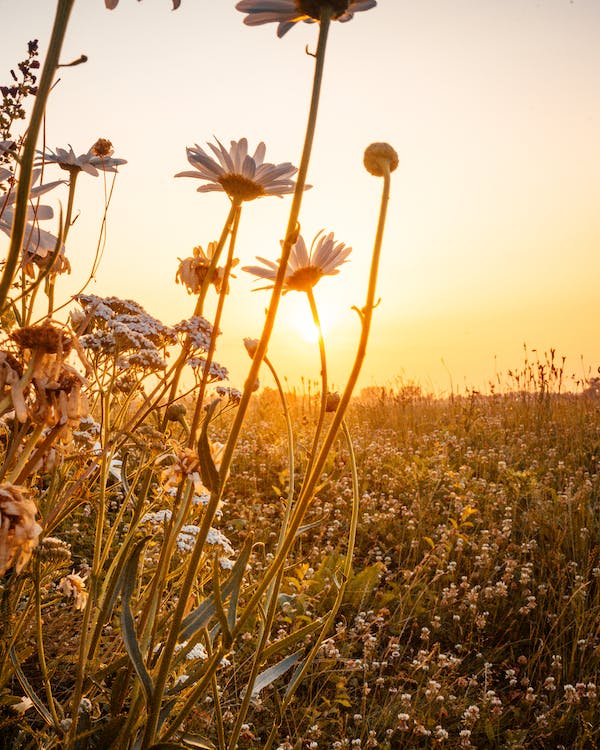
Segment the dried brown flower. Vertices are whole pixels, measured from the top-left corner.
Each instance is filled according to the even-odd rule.
[[[34,502],[29,497],[30,491],[25,487],[8,483],[0,484],[0,575],[4,575],[9,568],[14,567],[16,572],[20,573],[29,560],[37,544],[42,528],[35,520],[37,513],[37,508]]]

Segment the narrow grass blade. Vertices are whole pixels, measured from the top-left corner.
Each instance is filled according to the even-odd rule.
[[[304,648],[286,657],[276,664],[268,668],[258,675],[252,691],[252,697],[256,698],[263,689],[271,684],[296,664],[303,656]]]
[[[216,613],[216,607],[212,594],[205,600],[183,620],[179,640],[190,640],[199,629],[207,626],[211,619]],[[241,551],[239,556],[231,571],[230,575],[221,588],[222,602],[230,595],[235,598],[236,605],[239,596],[239,592],[244,574],[250,555],[253,543],[253,538],[249,537]]]
[[[145,537],[135,546],[131,555],[125,566],[120,584],[122,595],[122,602],[121,621],[124,645],[134,668],[142,685],[147,705],[151,705],[153,690],[153,685],[151,677],[146,668],[137,637],[134,620],[131,608],[131,599],[135,586],[139,559],[145,545],[150,537]]]

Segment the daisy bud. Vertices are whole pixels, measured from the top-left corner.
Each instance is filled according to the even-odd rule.
[[[253,358],[258,348],[259,343],[258,339],[244,338],[244,345],[250,357]]]
[[[364,155],[364,165],[368,172],[375,176],[383,176],[388,168],[390,173],[394,171],[398,166],[399,160],[397,153],[389,143],[373,143],[366,148]]]
[[[326,404],[325,411],[329,413],[336,411],[340,402],[341,398],[340,394],[337,392],[328,392],[326,398]]]
[[[110,140],[103,138],[99,138],[94,144],[91,148],[91,150],[94,156],[102,158],[109,157],[114,153],[114,149],[112,144]]]

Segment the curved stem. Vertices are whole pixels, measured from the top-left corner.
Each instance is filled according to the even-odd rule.
[[[155,737],[158,724],[162,697],[168,676],[170,663],[177,640],[186,605],[194,583],[206,539],[221,498],[230,467],[233,454],[246,413],[260,366],[264,358],[273,328],[287,268],[289,256],[298,234],[298,220],[314,138],[323,73],[327,40],[332,10],[326,7],[322,10],[311,100],[304,146],[279,266],[275,281],[262,335],[252,362],[235,418],[225,447],[219,474],[221,478],[218,489],[213,492],[204,513],[202,523],[182,586],[169,633],[161,658],[155,684],[155,693],[141,749],[146,750]]]
[[[54,75],[58,65],[61,50],[74,0],[58,0],[51,37],[24,145],[20,168],[11,238],[5,265],[0,282],[0,310],[3,309],[9,290],[13,280],[24,238],[26,222],[26,215],[31,183],[35,149]]]
[[[313,439],[313,443],[305,472],[305,476],[309,476],[316,456],[326,411],[328,388],[327,365],[323,332],[312,287],[306,292],[310,306],[314,324],[317,330],[321,365],[321,395],[319,415]]]

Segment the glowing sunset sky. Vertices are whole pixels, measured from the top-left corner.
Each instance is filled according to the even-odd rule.
[[[379,0],[379,6],[331,29],[319,124],[301,220],[308,241],[323,227],[355,249],[338,277],[322,279],[315,291],[326,321],[331,377],[339,387],[353,355],[359,326],[351,305],[363,305],[381,184],[362,167],[363,148],[373,141],[389,141],[400,154],[400,167],[394,174],[373,334],[360,385],[391,384],[399,374],[437,390],[449,390],[450,373],[456,386],[484,387],[496,372],[521,365],[523,342],[541,352],[552,347],[567,358],[568,373],[600,365],[598,319],[600,260],[600,1],[586,0]],[[264,139],[269,162],[299,161],[314,62],[304,51],[316,44],[317,26],[301,24],[278,40],[274,25],[246,28],[233,0],[185,0],[174,13],[169,0],[122,0],[115,11],[107,11],[102,0],[77,1],[62,56],[64,63],[86,53],[88,64],[63,69],[47,110],[46,145],[67,147],[83,154],[98,137],[108,137],[128,164],[120,170],[109,215],[107,249],[92,293],[134,298],[167,324],[191,315],[195,303],[174,280],[178,261],[218,236],[230,205],[224,194],[197,194],[198,181],[172,177],[188,167],[184,147],[218,138],[224,142],[247,136],[251,148]],[[216,359],[230,368],[232,384],[241,387],[248,363],[241,337],[258,335],[269,294],[255,291],[251,276],[236,271]],[[318,352],[301,331],[308,304],[293,292],[282,299],[280,320],[270,346],[271,359],[291,383],[318,377]],[[50,0],[0,0],[3,22],[0,83],[10,83],[9,69],[25,56],[27,41],[38,37],[44,55],[55,8]],[[58,295],[75,292],[94,256],[102,209],[102,180],[81,176],[75,203],[80,215],[69,236],[68,254],[75,272],[58,284]],[[244,207],[237,249],[240,265],[253,264],[256,254],[276,259],[290,204],[289,199],[263,198]]]

